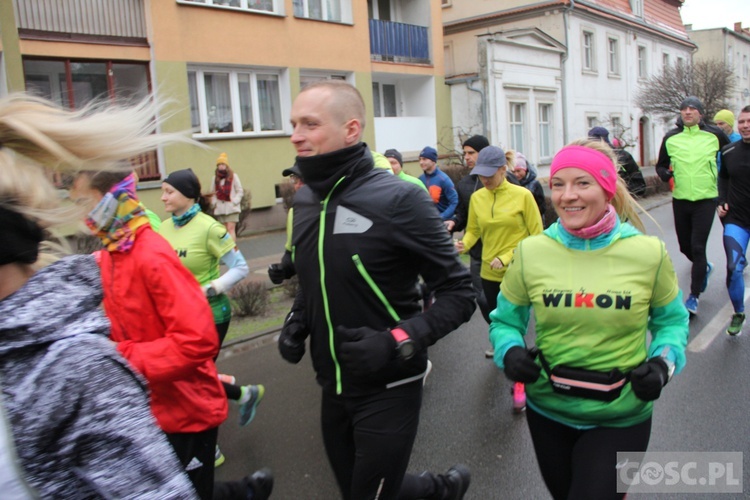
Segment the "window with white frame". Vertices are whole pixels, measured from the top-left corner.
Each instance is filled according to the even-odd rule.
[[[748,63],[748,57],[747,55],[743,55],[743,68],[742,70],[743,74],[743,78],[747,79],[749,75],[750,69]]]
[[[683,57],[679,57],[679,55],[676,60],[676,66],[679,68],[684,68],[685,60]]]
[[[669,68],[670,64],[670,55],[667,53],[663,53],[662,57],[662,61],[663,69],[665,69]]]
[[[610,116],[610,139],[615,138],[621,138],[623,134],[624,130],[620,116]]]
[[[283,6],[283,0],[177,0],[177,3],[186,4],[199,4],[216,7],[225,7],[251,11],[269,12],[281,15]]]
[[[631,9],[634,15],[642,18],[644,13],[643,10],[643,0],[630,0]]]
[[[614,37],[608,37],[608,73],[611,75],[620,75],[619,48],[619,40]]]
[[[599,120],[597,115],[593,114],[586,115],[587,131],[599,125]]]
[[[188,70],[188,79],[191,115],[191,125],[198,134],[258,134],[266,132],[282,132],[284,128],[282,121],[281,84],[282,76],[280,70],[240,69],[227,70],[194,68]]]
[[[394,117],[398,116],[397,96],[396,85],[390,84],[383,84],[376,82],[372,82],[373,97],[374,117]]]
[[[644,79],[648,77],[647,64],[647,50],[645,46],[638,46],[638,78]]]
[[[300,73],[300,87],[301,89],[312,83],[319,81],[328,80],[335,80],[346,81],[347,77],[343,74],[333,74],[311,73]]]
[[[595,54],[594,33],[589,31],[583,31],[582,36],[583,62],[583,69],[589,71],[596,71],[595,58]]]
[[[553,150],[553,125],[552,104],[544,103],[540,103],[538,106],[538,119],[539,135],[538,139],[539,143],[539,154],[540,158],[547,158],[552,156]]]
[[[316,20],[334,22],[352,22],[351,4],[351,0],[293,0],[293,7],[295,17],[312,19]]]
[[[525,125],[525,103],[511,102],[509,110],[510,114],[509,119],[510,143],[510,148],[514,150],[523,152],[525,149],[524,131]]]

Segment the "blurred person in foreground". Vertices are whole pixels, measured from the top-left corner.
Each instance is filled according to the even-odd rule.
[[[311,358],[322,390],[321,419],[324,447],[344,500],[373,499],[463,499],[471,478],[467,467],[457,464],[444,473],[405,474],[418,428],[422,396],[422,382],[427,366],[427,348],[468,320],[476,307],[468,272],[462,265],[429,194],[374,166],[372,156],[361,138],[365,123],[365,105],[358,90],[345,82],[325,81],[305,86],[293,103],[291,116],[296,162],[306,184],[295,195],[292,245],[301,289],[279,337],[280,354],[291,363],[299,362],[305,351],[305,338],[310,337]],[[435,294],[436,303],[422,314],[416,282],[420,274]]]
[[[15,446],[17,473],[31,490],[19,498],[198,498],[167,439],[155,422],[148,405],[149,398],[145,380],[133,370],[108,338],[110,325],[101,308],[103,292],[96,260],[93,255],[74,255],[57,258],[61,252],[47,238],[80,216],[76,207],[64,206],[46,174],[55,168],[58,172],[71,172],[83,165],[90,167],[128,157],[142,147],[145,151],[156,146],[152,138],[139,137],[138,113],[132,111],[93,113],[88,108],[73,114],[56,108],[51,103],[20,94],[0,100],[0,216],[2,240],[0,247],[0,380],[3,407]],[[2,496],[13,493],[4,488]]]
[[[645,452],[650,438],[653,404],[673,375],[684,368],[689,322],[673,266],[662,240],[644,235],[636,204],[616,172],[617,159],[609,146],[598,140],[583,139],[565,147],[554,156],[550,172],[551,199],[559,219],[541,234],[524,239],[519,245],[502,283],[496,310],[491,313],[490,339],[495,349],[495,362],[511,380],[527,384],[527,420],[541,474],[553,499],[622,499],[625,495],[617,492],[617,452]],[[536,348],[527,348],[525,338],[532,308],[535,316]]]

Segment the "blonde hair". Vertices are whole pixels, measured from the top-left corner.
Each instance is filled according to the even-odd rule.
[[[647,212],[632,196],[628,190],[627,186],[618,174],[615,194],[611,202],[621,220],[628,222],[642,232],[645,233],[645,228],[638,212],[644,212],[649,218],[653,219]],[[606,143],[597,139],[583,138],[571,142],[567,145],[576,145],[590,148],[605,154],[612,162],[617,173],[620,169],[620,165],[616,154],[612,148]]]
[[[516,158],[516,152],[513,150],[507,150],[505,153],[507,171],[512,172],[515,166]]]
[[[127,160],[169,142],[189,142],[182,134],[154,134],[158,123],[157,117],[161,107],[148,98],[133,106],[126,107],[95,103],[76,111],[66,110],[49,101],[20,92],[0,99],[0,205],[29,219],[59,239],[59,227],[77,221],[82,214],[75,206],[61,202],[64,198],[52,184],[51,175],[73,175],[83,171],[94,173],[121,173],[132,168]],[[61,248],[49,240],[43,243],[37,267],[54,259],[54,254]]]

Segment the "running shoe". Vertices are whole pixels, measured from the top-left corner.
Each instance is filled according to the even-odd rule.
[[[698,305],[699,300],[695,295],[690,294],[688,298],[685,302],[685,306],[688,311],[691,315],[697,315]]]
[[[222,465],[225,461],[225,457],[217,444],[215,448],[215,468],[217,468]]]
[[[526,400],[525,387],[523,383],[519,382],[515,382],[513,386],[512,392],[513,396],[513,413],[520,413],[524,411],[526,406]]]
[[[485,351],[485,357],[489,359],[493,359],[494,357],[494,349],[489,349]]]
[[[219,373],[218,376],[219,380],[223,383],[234,385],[236,384],[236,377],[235,377],[231,375],[223,374]]]
[[[462,500],[464,497],[469,487],[471,479],[469,468],[462,464],[456,464],[449,469],[446,473],[441,475],[447,490],[442,497],[448,500]]]
[[[257,407],[261,401],[265,393],[265,389],[263,385],[248,385],[241,388],[242,393],[240,398],[238,401],[240,404],[239,412],[240,416],[239,422],[240,426],[246,426],[252,421],[256,413]]]
[[[248,498],[252,498],[254,500],[267,500],[270,496],[272,492],[274,483],[274,478],[271,470],[267,468],[263,468],[244,478],[242,481],[245,485],[248,494]]]
[[[742,328],[744,324],[745,320],[745,313],[734,313],[732,317],[730,325],[727,329],[727,333],[731,336],[739,336],[742,332]]]
[[[705,292],[708,286],[710,276],[714,268],[714,265],[708,261],[707,266],[707,271],[704,279],[703,286],[701,292]]]

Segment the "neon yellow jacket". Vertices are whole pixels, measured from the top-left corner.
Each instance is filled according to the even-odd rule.
[[[487,280],[501,282],[518,243],[528,236],[539,234],[543,231],[543,225],[537,204],[531,192],[523,187],[514,185],[504,180],[501,185],[491,191],[483,187],[471,195],[466,232],[463,239],[465,253],[469,251],[480,238],[483,243],[480,277]],[[490,264],[495,257],[499,258],[505,266],[498,269],[491,269]]]

